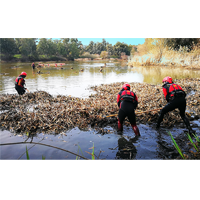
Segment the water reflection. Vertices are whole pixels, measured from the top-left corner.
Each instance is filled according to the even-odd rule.
[[[133,140],[136,141],[137,139],[134,140],[134,139],[127,140],[123,137],[122,137],[118,139],[118,152],[116,154],[116,158],[119,159],[135,159],[137,154],[137,150],[135,146],[133,144]]]
[[[164,77],[169,76],[173,78],[173,79],[192,78],[200,78],[200,71],[198,70],[190,70],[182,68],[172,67],[163,67],[155,66],[153,67],[136,67],[132,68],[132,70],[139,73],[143,75],[144,79],[143,81],[147,83],[156,84],[161,84]]]

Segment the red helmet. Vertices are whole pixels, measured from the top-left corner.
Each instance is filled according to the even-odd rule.
[[[168,76],[164,78],[162,82],[166,82],[171,83],[173,82],[171,77]]]
[[[25,72],[23,72],[19,75],[22,75],[27,76],[27,73]]]
[[[128,83],[125,84],[121,87],[125,90],[130,90],[130,84],[126,84]]]

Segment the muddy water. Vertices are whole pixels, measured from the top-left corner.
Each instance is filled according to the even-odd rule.
[[[88,152],[92,152],[93,143],[95,147],[95,157],[101,159],[175,159],[180,157],[173,145],[167,131],[171,131],[172,134],[184,153],[189,150],[188,141],[184,132],[185,130],[184,125],[180,125],[167,130],[162,128],[158,131],[155,130],[155,125],[140,124],[138,125],[141,135],[139,138],[134,137],[134,133],[131,127],[124,126],[123,134],[119,134],[115,128],[104,127],[110,130],[109,134],[101,134],[92,128],[88,131],[83,131],[76,128],[57,135],[48,135],[41,132],[32,138],[29,138],[25,135],[21,135],[5,131],[0,131],[0,143],[29,142],[38,142],[61,148],[83,156],[91,160],[91,156]],[[153,84],[157,84],[161,82],[163,77],[169,75],[175,78],[196,77],[200,77],[200,71],[195,71],[185,70],[174,68],[158,68],[138,67],[130,68],[124,63],[107,63],[107,67],[103,69],[102,73],[99,72],[100,66],[104,66],[104,62],[87,62],[83,63],[73,62],[66,62],[62,69],[51,67],[41,68],[42,74],[37,74],[37,69],[34,70],[30,67],[31,63],[2,63],[0,73],[7,73],[0,76],[0,94],[8,93],[12,94],[16,93],[13,84],[15,79],[22,71],[26,71],[28,75],[26,79],[26,87],[32,92],[39,90],[44,90],[54,95],[69,95],[87,98],[93,91],[88,87],[105,83],[120,82],[124,81],[129,82],[145,82]],[[15,145],[1,146],[0,151],[1,159],[26,159],[25,150],[28,146],[30,159],[42,159],[42,155],[47,159],[76,159],[75,155],[50,147],[40,145],[28,144],[19,144]],[[197,132],[199,136],[200,121],[192,121],[193,127]],[[10,68],[17,65],[20,67],[16,69]],[[81,69],[84,69],[82,73]]]

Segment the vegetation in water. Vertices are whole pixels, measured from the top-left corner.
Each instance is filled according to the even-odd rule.
[[[199,149],[196,145],[192,138],[191,137],[189,133],[186,134],[189,140],[191,145],[195,148],[196,152],[194,152],[190,150],[190,153],[194,154],[192,156],[192,157],[196,157],[198,159],[200,156]],[[178,152],[181,156],[183,159],[189,158],[190,157],[186,155],[182,153],[182,152],[175,140],[172,135],[171,132],[168,132],[168,133],[170,136],[172,140],[173,144]],[[197,145],[200,146],[200,141],[199,137],[195,134],[192,135],[195,137]]]
[[[173,137],[171,133],[172,132],[168,132],[168,133],[170,136],[172,140],[173,144],[178,152],[181,156],[184,160],[185,158],[181,150]]]
[[[31,160],[30,159],[29,155],[28,150],[26,145],[26,156],[27,160]],[[42,160],[45,160],[45,158],[42,154]]]

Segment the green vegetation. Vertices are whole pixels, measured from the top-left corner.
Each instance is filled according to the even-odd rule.
[[[29,155],[28,150],[26,145],[26,156],[27,160],[31,160],[30,159]],[[42,154],[42,160],[45,160],[45,158]]]
[[[181,150],[173,137],[171,133],[172,132],[168,132],[168,134],[169,134],[176,149],[183,159],[186,159],[186,157],[189,157],[184,154],[184,156]],[[193,146],[197,152],[198,153],[195,153],[191,151],[194,155],[194,156],[198,156],[196,155],[200,156],[199,153],[199,149],[194,142],[188,132],[187,135],[187,136],[190,142]],[[194,138],[195,136],[196,142],[198,145],[199,147],[200,145],[200,141],[199,137],[195,134],[193,134]]]
[[[171,133],[172,132],[168,132],[168,133],[170,136],[172,140],[173,144],[178,152],[181,156],[184,160],[185,159],[184,155],[183,155],[181,150],[177,144]]]
[[[29,160],[29,156],[27,146],[26,147],[26,154],[27,160]]]
[[[0,47],[1,51],[0,54],[2,60],[8,60],[29,61],[33,61],[38,60],[36,61],[57,60],[73,60],[79,58],[86,58],[86,55],[88,55],[87,59],[88,58],[94,59],[101,56],[102,59],[113,57],[117,58],[121,58],[122,54],[126,55],[130,55],[131,50],[132,52],[133,45],[128,45],[124,43],[117,42],[114,46],[110,44],[104,39],[100,42],[94,43],[96,42],[91,41],[89,45],[82,45],[81,41],[76,38],[63,38],[55,40],[46,38],[0,38]]]
[[[86,151],[86,153],[90,154],[92,156],[92,160],[95,160],[94,148],[94,144],[93,142],[93,147],[92,147],[88,149],[92,149],[92,153]],[[83,157],[83,153],[79,145],[78,146],[78,154],[79,155],[79,149],[81,152]],[[79,160],[81,158],[78,156],[77,156],[76,155],[76,160]]]

